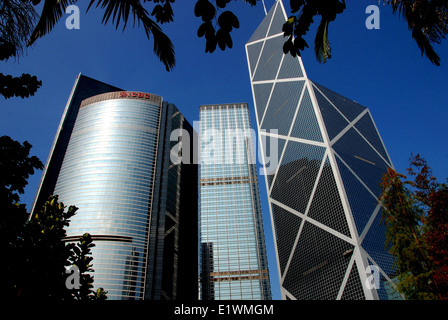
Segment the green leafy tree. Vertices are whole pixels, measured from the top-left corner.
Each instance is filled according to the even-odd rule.
[[[386,238],[390,253],[395,256],[398,276],[398,290],[408,299],[448,299],[448,281],[447,272],[448,268],[447,249],[448,242],[447,238],[448,230],[448,190],[446,184],[440,184],[432,174],[432,170],[421,156],[411,156],[411,165],[408,171],[414,180],[407,180],[406,176],[391,169],[383,176],[381,187],[383,192],[380,200],[383,205],[383,220],[386,225]]]

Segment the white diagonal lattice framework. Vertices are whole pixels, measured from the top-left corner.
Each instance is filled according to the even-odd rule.
[[[282,47],[286,39],[281,31],[286,15],[282,2],[277,0],[246,45],[246,52],[254,102],[256,119],[263,153],[266,184],[274,233],[274,238],[283,299],[389,299],[397,297],[391,280],[394,274],[392,257],[384,250],[384,227],[380,225],[381,208],[376,201],[380,193],[379,184],[382,175],[392,163],[368,109],[308,79],[301,58],[283,54]],[[366,269],[371,264],[379,268],[382,287],[371,290],[365,284],[368,279]],[[278,147],[275,155],[275,143]]]

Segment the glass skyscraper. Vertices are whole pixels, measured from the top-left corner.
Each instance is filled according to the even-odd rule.
[[[381,206],[378,202],[382,174],[393,165],[371,116],[367,108],[328,89],[308,79],[301,58],[283,54],[282,46],[285,41],[282,30],[286,15],[282,2],[277,0],[245,46],[259,133],[265,159],[265,180],[273,227],[282,298],[292,300],[315,299],[389,299],[402,298],[395,292],[393,283],[394,273],[393,259],[385,247],[385,227],[381,223]]]
[[[187,159],[186,163],[170,163],[171,148],[179,141],[170,141],[170,133],[176,129],[182,129],[193,137],[193,129],[176,107],[156,95],[139,92],[124,91],[80,75],[75,84],[54,143],[35,202],[36,209],[51,194],[57,194],[64,204],[77,206],[79,210],[71,220],[65,241],[75,241],[85,232],[90,233],[96,246],[92,249],[95,288],[102,287],[108,292],[108,299],[197,299],[197,244],[198,238],[197,219],[197,166]]]
[[[204,105],[200,108],[200,220],[201,233],[200,237],[201,257],[201,300],[233,300],[237,299],[250,300],[271,300],[269,275],[264,237],[262,215],[260,203],[254,151],[250,126],[248,107],[246,103],[240,104]]]

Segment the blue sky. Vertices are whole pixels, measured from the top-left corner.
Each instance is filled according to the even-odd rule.
[[[102,10],[93,8],[85,15],[86,4],[83,0],[79,2],[81,13],[79,30],[68,30],[65,26],[66,15],[49,35],[42,38],[19,59],[1,63],[2,73],[16,75],[27,73],[38,76],[44,83],[35,96],[27,99],[13,98],[6,100],[0,97],[0,135],[8,135],[21,142],[27,140],[33,145],[32,154],[37,156],[45,163],[71,89],[76,77],[80,72],[87,76],[128,90],[154,93],[175,104],[191,123],[199,118],[199,105],[206,104],[248,102],[252,119],[252,127],[256,129],[252,97],[244,46],[264,16],[263,4],[253,7],[240,1],[231,2],[229,7],[239,17],[240,27],[232,32],[234,47],[224,51],[216,50],[213,54],[205,53],[205,40],[195,35],[202,20],[195,17],[193,11],[195,1],[177,1],[173,6],[175,17],[173,23],[162,26],[175,44],[177,64],[173,72],[166,72],[164,67],[153,54],[153,42],[147,40],[143,28],[132,28],[132,20],[124,33],[110,25],[101,25]],[[447,131],[448,113],[448,94],[446,78],[448,74],[448,49],[445,42],[435,47],[441,58],[442,67],[436,67],[421,55],[404,21],[393,15],[389,7],[380,5],[380,30],[369,30],[364,26],[368,15],[364,12],[369,4],[379,5],[377,0],[347,0],[347,10],[331,23],[329,33],[333,57],[325,64],[318,64],[312,49],[318,19],[306,38],[310,46],[301,56],[309,78],[369,108],[397,171],[404,173],[411,153],[419,153],[426,158],[438,179],[443,182],[448,176],[448,135]],[[280,298],[264,180],[259,178],[274,298]],[[21,199],[30,209],[42,172],[40,171],[29,179],[29,185]],[[265,0],[268,10],[275,0]],[[289,1],[283,1],[288,12]]]

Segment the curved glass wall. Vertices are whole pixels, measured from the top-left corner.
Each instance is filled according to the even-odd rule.
[[[94,238],[95,246],[92,250],[95,288],[102,287],[108,292],[108,299],[143,299],[146,253],[148,237],[148,224],[153,184],[160,112],[160,101],[155,102],[148,99],[120,98],[117,93],[96,96],[83,103],[79,111],[54,192],[65,205],[75,205],[80,209],[72,219],[67,231],[67,237],[76,237],[88,231]]]

